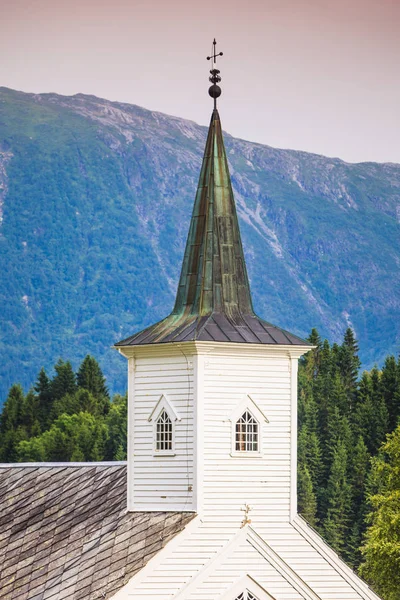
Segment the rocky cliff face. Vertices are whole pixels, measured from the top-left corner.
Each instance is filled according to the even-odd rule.
[[[185,120],[89,96],[31,95],[0,88],[0,309],[2,314],[0,375],[2,399],[11,383],[18,381],[30,386],[41,366],[51,367],[59,356],[79,361],[88,351],[99,358],[112,390],[125,389],[125,362],[109,347],[116,341],[166,315],[172,307],[207,130]],[[232,138],[227,134],[225,138],[256,311],[261,317],[305,337],[314,325],[332,341],[339,341],[346,326],[353,326],[360,342],[361,355],[366,367],[386,354],[400,349],[400,165],[367,163],[353,164],[308,153],[277,149]]]

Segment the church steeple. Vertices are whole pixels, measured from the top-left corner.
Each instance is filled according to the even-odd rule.
[[[195,202],[189,231],[175,306],[173,313],[177,315],[185,313],[201,317],[215,313],[221,313],[232,319],[236,319],[241,314],[252,315],[253,311],[250,291],[235,205],[218,111],[214,109],[211,120]]]
[[[120,342],[116,346],[126,346],[172,342],[207,341],[266,344],[303,345],[307,342],[262,320],[254,313],[231,181],[219,114],[216,108],[216,100],[221,94],[221,88],[217,85],[221,80],[215,61],[217,56],[214,41],[213,55],[207,58],[212,59],[209,94],[214,100],[214,108],[211,119],[198,186],[174,308],[171,314],[162,321]]]

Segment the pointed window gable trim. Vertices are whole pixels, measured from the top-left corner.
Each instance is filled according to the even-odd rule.
[[[269,423],[267,416],[265,414],[259,407],[249,394],[245,394],[242,399],[232,412],[229,418],[230,422],[237,421],[246,409],[250,411],[257,420],[260,423],[264,422]]]
[[[149,422],[153,422],[153,432],[154,456],[175,456],[175,422],[182,420],[175,408],[165,395],[161,395],[158,401],[148,419]]]
[[[172,420],[178,421],[182,420],[178,412],[175,408],[173,404],[166,395],[162,394],[156,404],[148,419],[149,422],[153,421],[158,418],[160,414],[163,409],[169,414]]]

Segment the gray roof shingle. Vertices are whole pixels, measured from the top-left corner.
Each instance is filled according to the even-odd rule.
[[[0,600],[59,600],[66,598],[72,600],[110,598],[194,517],[193,513],[152,512],[130,513],[126,512],[126,463],[93,463],[87,464],[0,465]]]

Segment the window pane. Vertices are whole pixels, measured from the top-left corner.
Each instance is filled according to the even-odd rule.
[[[156,450],[160,451],[167,450],[172,450],[172,422],[165,409],[161,414],[157,421],[156,426]]]
[[[258,452],[258,423],[254,418],[249,411],[245,411],[241,417],[236,423],[235,432],[235,447],[236,451],[245,452]]]

